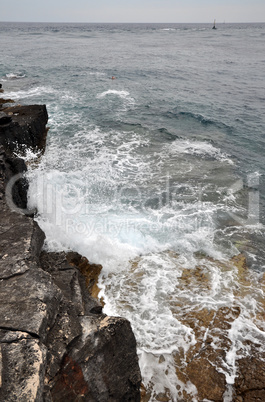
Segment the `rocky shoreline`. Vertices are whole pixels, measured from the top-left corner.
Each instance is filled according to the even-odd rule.
[[[102,266],[88,263],[87,259],[75,253],[48,253],[41,250],[45,236],[32,217],[32,212],[27,210],[27,181],[22,177],[26,169],[25,162],[13,153],[18,148],[33,148],[44,152],[47,132],[48,115],[45,105],[21,106],[11,106],[12,101],[1,99],[0,106],[0,290],[0,400],[5,402],[18,400],[22,402],[37,401],[124,401],[140,401],[140,391],[141,377],[136,350],[136,342],[129,321],[120,317],[109,317],[102,313],[102,305],[91,295],[95,295],[95,282]]]
[[[136,342],[129,321],[120,317],[110,317],[102,313],[102,306],[98,298],[97,279],[102,267],[91,263],[84,257],[74,252],[64,253],[49,253],[42,250],[45,235],[33,219],[34,212],[27,209],[27,193],[28,185],[23,175],[27,169],[24,160],[16,156],[16,150],[28,148],[44,152],[46,143],[48,114],[45,105],[20,106],[12,104],[12,100],[0,99],[0,317],[0,401],[44,402],[63,401],[127,402],[152,401],[151,389],[142,387],[140,396],[141,377],[136,350]],[[248,353],[236,360],[236,375],[234,384],[227,384],[224,370],[218,369],[220,361],[231,348],[231,340],[227,334],[240,317],[240,299],[250,291],[252,278],[245,253],[246,243],[242,241],[241,252],[226,264],[201,256],[200,263],[193,271],[183,268],[179,280],[178,291],[189,288],[196,289],[203,293],[210,287],[207,270],[204,266],[204,258],[214,266],[226,272],[233,270],[237,285],[233,306],[208,309],[200,306],[185,313],[185,304],[174,304],[172,312],[182,324],[192,329],[197,342],[190,348],[185,365],[176,364],[176,376],[185,384],[192,382],[197,388],[197,400],[247,402],[265,400],[265,372],[264,367],[265,355],[261,347],[262,337],[258,340],[241,339],[242,345],[247,347]],[[256,318],[256,325],[259,330],[259,320],[264,322],[265,290],[265,274],[259,277],[260,299],[261,310]],[[172,401],[167,391],[154,397],[159,401]],[[184,402],[194,401],[194,396],[184,392]],[[218,348],[211,340],[219,338]],[[182,357],[175,354],[174,358],[178,363]],[[157,364],[163,364],[162,356]]]

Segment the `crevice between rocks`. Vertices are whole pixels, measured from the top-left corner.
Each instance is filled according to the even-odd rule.
[[[3,327],[0,327],[0,332],[1,330],[5,332],[22,333],[27,334],[33,339],[40,339],[40,336],[38,334],[25,330],[22,328]],[[18,342],[18,340],[14,341],[10,340],[11,341],[5,340],[1,340],[1,337],[0,339],[0,343],[9,343]]]

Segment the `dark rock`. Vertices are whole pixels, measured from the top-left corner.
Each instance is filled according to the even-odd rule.
[[[238,361],[238,368],[237,372],[238,374],[235,380],[235,391],[238,397],[242,397],[244,402],[265,401],[265,369],[264,365],[265,355],[264,353],[260,353],[257,347],[255,348],[252,344],[251,350],[248,357],[243,358]]]
[[[41,267],[52,275],[54,281],[61,290],[66,298],[71,301],[75,306],[77,313],[81,315],[93,313],[98,314],[99,309],[102,308],[101,304],[90,294],[86,286],[86,279],[74,265],[69,263],[69,253],[48,253],[43,251],[40,256],[40,261]],[[82,257],[78,253],[74,253],[77,258],[82,259]]]
[[[31,106],[16,106],[5,109],[5,113],[12,113],[12,122],[6,125],[0,126],[0,144],[12,151],[18,148],[36,148],[44,150],[47,132],[46,127],[48,116],[45,105],[33,105]]]
[[[0,209],[1,213],[0,228],[0,279],[7,279],[12,276],[26,272],[29,268],[29,262],[38,261],[39,254],[43,244],[44,238],[44,234],[35,222],[23,215],[13,212],[5,202],[9,200],[6,196],[6,183],[10,183],[9,179],[12,177],[12,171],[9,161],[4,152],[0,150]],[[17,164],[13,164],[13,171],[17,172],[21,167],[24,168],[24,165],[17,161]],[[26,196],[21,188],[22,193],[21,198],[17,195],[16,202],[21,203]],[[12,205],[16,208],[14,200],[12,198]]]
[[[60,301],[59,311],[53,326],[50,330],[46,341],[46,345],[48,349],[48,363],[46,373],[46,380],[49,382],[57,373],[61,369],[62,361],[71,342],[82,334],[82,329],[79,318],[73,304],[69,301],[64,298]]]
[[[17,212],[28,213],[27,208],[27,197],[28,183],[24,175],[26,168],[25,161],[19,158],[16,159],[12,158],[8,158],[6,161],[7,170],[9,181],[6,187],[6,199],[8,202],[9,207],[13,210]],[[13,174],[12,176],[10,175],[11,171]],[[23,209],[25,211],[19,211]]]
[[[99,305],[100,306],[96,306],[91,309],[90,312],[94,314],[101,314],[103,309],[103,306]]]
[[[46,379],[51,384],[51,401],[74,400],[78,397],[87,401],[136,401],[140,400],[139,390],[141,379],[136,350],[136,342],[128,320],[120,318],[108,317],[102,313],[102,305],[89,295],[86,285],[86,280],[73,263],[74,261],[78,266],[83,262],[88,268],[89,262],[77,253],[47,253],[43,251],[40,256],[40,265],[52,276],[53,280],[63,293],[64,297],[61,303],[61,307],[54,326],[49,333],[46,344],[50,353]],[[54,382],[53,377],[58,373],[60,368],[60,372]],[[57,336],[61,331],[65,336]],[[77,312],[79,317],[77,322]]]
[[[12,119],[10,116],[6,115],[6,113],[2,112],[0,112],[0,125],[5,125],[11,123]]]
[[[82,317],[83,335],[81,339],[80,337],[69,353],[65,357],[61,370],[54,382],[51,392],[53,401],[60,401],[64,400],[71,401],[79,400],[101,402],[133,401],[134,402],[140,401],[139,386],[140,388],[141,378],[136,351],[136,341],[131,329],[130,323],[125,319],[118,317],[91,317]]]
[[[27,207],[27,194],[28,184],[24,176],[27,169],[24,160],[20,158],[16,158],[10,155],[8,156],[3,147],[4,146],[0,146],[0,200],[5,197],[5,201],[11,210],[24,213],[28,212]]]

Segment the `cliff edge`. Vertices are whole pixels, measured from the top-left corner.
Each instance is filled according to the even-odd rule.
[[[129,321],[120,317],[109,317],[102,313],[102,305],[88,293],[89,284],[93,283],[93,271],[97,276],[102,266],[91,264],[83,257],[75,253],[48,253],[41,251],[45,236],[27,210],[27,183],[23,175],[27,169],[24,161],[15,156],[13,151],[19,148],[32,148],[44,151],[47,131],[46,126],[48,117],[45,105],[21,106],[12,106],[1,99],[0,104],[0,344],[0,400],[5,402],[17,400],[22,402],[37,401],[93,401],[97,402],[140,401],[140,388],[141,378],[136,351],[136,342]],[[84,272],[88,273],[86,278]]]

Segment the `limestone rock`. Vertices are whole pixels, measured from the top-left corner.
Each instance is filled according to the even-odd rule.
[[[1,343],[0,348],[0,400],[7,402],[19,401],[24,402],[41,402],[44,385],[44,379],[46,364],[46,355],[47,351],[45,346],[35,339],[22,339],[17,342],[7,343]]]
[[[59,311],[53,326],[48,333],[48,335],[45,344],[48,349],[48,361],[46,373],[46,382],[50,381],[57,373],[61,367],[62,361],[67,350],[72,341],[82,335],[82,329],[79,318],[75,309],[71,301],[67,300],[63,298],[60,303],[59,307]]]
[[[40,256],[40,263],[43,269],[50,273],[52,276],[54,281],[62,291],[66,298],[73,302],[79,315],[94,313],[101,313],[102,307],[101,305],[89,292],[86,285],[87,281],[85,277],[80,272],[76,265],[72,263],[69,263],[73,254],[81,261],[85,258],[77,253],[63,253],[65,252],[57,253],[47,253],[43,251]]]
[[[59,290],[52,281],[49,275],[39,268],[29,265],[27,271],[22,274],[18,274],[6,280],[0,281],[0,328],[11,329],[15,331],[23,331],[38,337],[43,341],[46,339],[48,328],[52,326],[58,312],[59,304],[62,298],[62,296]]]
[[[25,272],[29,269],[29,262],[37,261],[36,260],[43,242],[44,237],[43,233],[32,219],[28,219],[26,216],[17,214],[11,211],[0,203],[2,209],[3,215],[0,222],[0,279],[6,279],[16,274],[21,274]]]

